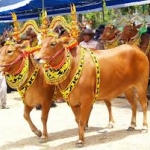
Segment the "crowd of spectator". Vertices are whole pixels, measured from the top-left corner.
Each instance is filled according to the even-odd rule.
[[[0,47],[4,45],[5,41],[9,39],[12,39],[12,29],[10,28],[4,28],[4,30],[2,34],[1,36],[0,34]]]

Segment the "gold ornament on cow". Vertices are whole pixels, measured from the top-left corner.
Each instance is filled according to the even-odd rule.
[[[81,48],[81,57],[80,55],[81,59],[80,57],[80,63],[79,61],[78,67],[75,74],[72,79],[68,86],[64,89],[63,90],[58,86],[61,93],[65,99],[68,99],[69,95],[73,90],[78,82],[81,76],[83,68],[83,66],[85,59],[85,54],[83,48]]]
[[[95,65],[96,71],[96,87],[95,96],[93,101],[94,103],[97,98],[98,98],[100,90],[100,66],[98,61],[96,57],[92,51],[88,49],[87,49],[91,56]]]
[[[50,84],[56,84],[60,83],[66,79],[70,71],[71,65],[70,53],[68,51],[66,60],[64,64],[61,68],[56,69],[50,68],[51,67],[47,64],[44,65],[44,75],[47,83]]]
[[[15,41],[20,41],[20,34],[19,36],[20,24],[18,20],[17,21],[17,16],[14,12],[10,13],[12,14],[13,24],[14,26],[13,30],[13,34],[12,34]]]
[[[76,8],[74,4],[72,4],[71,7],[71,18],[72,20],[70,24],[69,24],[63,16],[58,16],[54,18],[53,19],[49,26],[47,36],[51,36],[51,34],[53,34],[56,28],[60,26],[64,28],[69,35],[69,39],[71,37],[72,39],[68,42],[69,43],[65,45],[66,48],[71,49],[77,46],[78,43],[77,40],[79,34],[79,30],[77,21]]]
[[[27,57],[24,61],[25,61],[24,64],[24,66],[22,70],[19,74],[15,75],[7,73],[6,71],[5,75],[6,79],[9,86],[16,89],[21,87],[25,82],[28,76],[29,70],[29,61]]]
[[[73,38],[77,39],[79,35],[78,23],[77,22],[76,8],[74,4],[72,4],[71,7],[71,19],[72,17],[71,30],[70,34]]]
[[[41,20],[42,18],[41,31],[42,39],[43,39],[47,36],[48,32],[49,21],[48,18],[46,10],[42,10],[42,15]]]
[[[23,100],[24,100],[24,97],[27,90],[31,87],[35,80],[38,74],[39,70],[39,66],[37,65],[36,65],[33,73],[29,76],[28,77],[27,81],[26,82],[21,88],[17,88],[18,93],[20,94]]]

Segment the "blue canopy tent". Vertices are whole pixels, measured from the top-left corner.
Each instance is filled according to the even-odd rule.
[[[32,0],[8,0],[6,3],[6,0],[0,0],[0,12],[3,12],[4,11],[16,9],[20,7],[24,6],[30,2]]]
[[[140,5],[149,4],[150,2],[150,0],[117,0],[119,1],[115,0],[105,0],[107,1],[106,4],[107,2],[107,7],[112,8],[116,8],[127,7],[136,5]]]
[[[103,5],[103,0],[6,0],[1,0],[0,3],[0,22],[11,22],[12,20],[11,12],[15,12],[17,14],[18,18],[18,20],[25,20],[33,18],[38,18],[43,8],[46,9],[49,16],[60,15],[62,15],[70,13],[70,4],[73,3],[76,5],[77,13],[83,13],[95,11],[99,11],[102,9]],[[139,5],[146,4],[150,3],[150,0],[105,0],[106,2],[107,7],[112,8],[125,7],[135,5]]]

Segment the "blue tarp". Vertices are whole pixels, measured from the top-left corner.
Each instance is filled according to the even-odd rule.
[[[116,8],[127,7],[136,5],[140,5],[149,4],[150,2],[150,0],[106,0],[107,2],[107,6],[110,8]]]
[[[18,9],[16,8],[22,7],[29,3],[30,3],[31,0],[0,0],[0,12],[6,11],[9,10]]]
[[[25,19],[38,18],[41,11],[44,7],[46,9],[49,16],[59,15],[66,14],[70,13],[70,4],[74,3],[76,5],[77,13],[83,13],[95,11],[100,11],[102,8],[102,1],[100,0],[42,0],[1,0],[0,2],[0,20],[1,22],[6,21],[12,21],[12,19],[11,12],[15,12],[17,14],[18,18],[18,20]],[[150,3],[150,0],[106,0],[106,3],[107,7],[113,8],[124,7],[135,5],[139,5],[146,4]],[[13,3],[15,4],[19,3],[19,1],[20,1],[24,2],[23,6],[18,7],[20,8],[16,8],[12,6]],[[6,11],[1,11],[5,7],[10,5],[11,6],[10,10],[6,9]],[[9,2],[14,2],[12,3]],[[25,3],[26,1],[26,5]]]

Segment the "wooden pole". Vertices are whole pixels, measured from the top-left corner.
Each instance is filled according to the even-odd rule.
[[[101,0],[102,4],[102,14],[103,22],[105,25],[105,15],[104,4],[105,0]]]
[[[42,10],[46,9],[45,8],[45,4],[44,0],[42,0]]]

